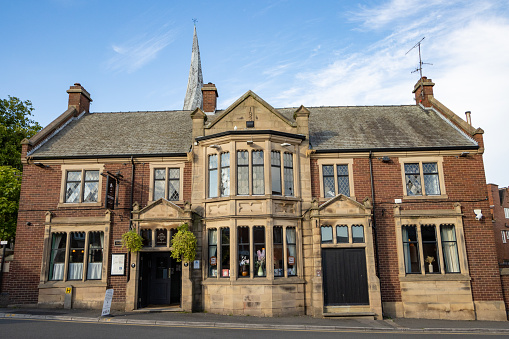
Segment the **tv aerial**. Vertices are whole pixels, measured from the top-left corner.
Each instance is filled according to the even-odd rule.
[[[421,44],[425,37],[424,37],[418,42],[408,51],[404,54],[406,55],[411,51],[416,48],[418,48],[419,58],[419,66],[413,71],[410,73],[414,73],[418,71],[419,71],[420,75],[421,92],[421,96],[424,100],[423,79],[422,81],[423,76],[422,73],[423,65],[434,65],[430,63],[426,63],[422,61],[421,52]]]

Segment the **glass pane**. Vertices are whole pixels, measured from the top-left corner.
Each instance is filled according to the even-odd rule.
[[[71,171],[67,172],[67,180],[68,182],[73,181],[77,181],[81,182],[81,171]]]
[[[249,233],[249,227],[238,227],[237,231],[238,235],[238,253],[239,273],[239,277],[245,277],[249,276],[250,268],[250,264]]]
[[[157,180],[164,180],[165,178],[166,170],[164,169],[155,169],[154,172],[154,179]]]
[[[208,248],[209,268],[208,276],[211,277],[217,277],[217,272],[218,268],[217,261],[217,230],[215,229],[209,229],[208,234],[208,240],[209,244]]]
[[[437,163],[423,163],[423,173],[426,174],[431,174],[433,173],[438,174],[438,167]]]
[[[87,275],[87,279],[91,280],[100,279],[102,278],[102,268],[103,254],[104,232],[89,232],[89,239],[88,260]]]
[[[228,196],[230,193],[230,160],[229,153],[227,152],[221,154],[221,186],[220,188],[221,192],[221,196]]]
[[[179,199],[179,194],[180,184],[179,179],[170,179],[168,183],[168,191],[169,195],[168,199],[171,201],[178,201]]]
[[[97,202],[98,200],[98,189],[99,183],[97,182],[86,182],[84,186],[84,202]]]
[[[262,166],[253,166],[252,171],[253,169],[253,194],[256,195],[262,195],[265,193],[264,190],[264,167]]]
[[[321,226],[321,242],[322,244],[333,243],[333,233],[332,226]]]
[[[438,174],[424,174],[424,179],[425,191],[426,195],[440,195],[440,189],[439,178]]]
[[[169,267],[168,258],[164,256],[157,256],[156,259],[155,278],[158,279],[168,279],[169,275]]]
[[[263,155],[263,151],[253,151],[252,154],[253,161],[253,165],[263,165],[264,163]]]
[[[407,195],[411,196],[418,195],[422,195],[421,179],[420,174],[419,168],[419,164],[404,164],[405,172],[405,178],[407,191]]]
[[[215,155],[209,155],[209,169],[217,169],[218,165],[217,160],[217,155],[213,154]]]
[[[282,168],[278,167],[271,166],[272,194],[277,195],[281,195],[282,193],[281,173],[281,169]]]
[[[230,232],[229,228],[225,227],[226,228],[221,228],[221,261],[222,277],[229,277],[230,275]]]
[[[230,168],[228,167],[226,168],[222,168],[221,171],[221,196],[228,196],[230,193]]]
[[[323,179],[324,197],[333,197],[336,195],[335,190],[334,170],[332,165],[324,165],[323,167],[322,165]]]
[[[254,226],[253,229],[253,245],[254,251],[253,256],[255,259],[255,276],[266,276],[266,265],[265,259],[266,261],[265,244],[265,228],[262,226]]]
[[[403,226],[402,229],[403,246],[405,265],[405,269],[406,273],[420,273],[419,249],[418,247],[416,226],[412,225],[413,226]]]
[[[68,203],[79,203],[80,191],[81,182],[68,182],[66,185],[66,197],[65,201]]]
[[[293,276],[297,275],[297,266],[296,243],[296,231],[294,227],[288,227],[286,229],[287,251],[287,270],[288,276]]]
[[[436,239],[436,230],[435,225],[422,225],[421,228],[421,236],[423,245],[423,256],[425,264],[425,273],[440,273],[439,261],[437,244]]]
[[[248,151],[238,151],[237,154],[237,194],[242,195],[249,195],[249,182],[248,155]]]
[[[284,272],[283,249],[283,228],[280,226],[274,226],[273,231],[273,245],[274,267],[274,277],[280,277],[284,276]]]
[[[447,273],[460,273],[460,268],[458,252],[457,244],[456,239],[455,229],[454,225],[441,225],[442,251],[443,251],[445,271]]]
[[[294,189],[293,168],[293,154],[289,153],[284,153],[283,157],[284,163],[284,175],[285,191],[285,195],[288,196],[293,196],[294,194]]]
[[[165,229],[156,229],[156,241],[155,245],[158,246],[163,246],[163,247],[167,246],[167,241],[168,239],[167,234],[167,230]]]
[[[179,179],[180,177],[180,169],[178,168],[171,168],[168,170],[169,174],[169,179]]]
[[[141,237],[142,235],[143,242],[143,246],[150,247],[152,246],[152,230],[150,229],[142,229],[140,233]]]
[[[361,225],[353,225],[352,228],[352,242],[355,243],[364,243],[364,227]]]
[[[349,243],[348,228],[347,226],[336,226],[336,229],[337,243]]]
[[[165,198],[165,181],[161,180],[158,180],[154,182],[154,190],[153,199],[154,201],[159,199],[161,198]]]
[[[218,184],[217,169],[209,169],[209,197],[212,198],[217,197],[218,195]]]
[[[99,179],[99,171],[85,171],[85,181],[98,181]]]
[[[84,250],[85,246],[85,232],[70,232],[70,249],[69,256],[68,279],[71,280],[78,280],[82,279],[83,275]]]
[[[342,194],[349,197],[350,196],[349,185],[349,180],[348,176],[338,176],[338,193]]]

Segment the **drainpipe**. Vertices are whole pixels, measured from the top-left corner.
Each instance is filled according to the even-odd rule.
[[[132,221],[133,201],[134,190],[135,174],[135,166],[133,156],[131,156],[131,182],[130,203],[130,207],[129,226],[129,230],[132,230]],[[127,280],[129,283],[130,279],[130,269],[131,255],[131,251],[128,251],[128,257],[127,264],[128,262],[127,273]]]
[[[372,151],[370,151],[369,154],[369,158],[370,178],[371,182],[372,204],[372,226],[374,230],[375,245],[376,265],[376,274],[379,279],[380,277],[380,265],[378,247],[378,240],[376,223],[375,202],[374,180],[373,176],[372,155]]]

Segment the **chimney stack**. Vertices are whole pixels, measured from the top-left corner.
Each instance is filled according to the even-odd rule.
[[[466,117],[466,121],[468,124],[468,125],[472,126],[471,117],[471,111],[466,111],[465,113]]]
[[[428,78],[424,76],[415,84],[413,92],[415,95],[416,104],[421,104],[425,107],[431,107],[432,105],[429,100],[430,97],[433,97],[433,88],[434,84],[431,79],[426,79]]]
[[[77,115],[81,114],[84,111],[89,114],[90,103],[92,100],[89,93],[82,87],[80,83],[75,83],[74,86],[70,86],[70,89],[66,91],[69,93],[69,97],[68,108],[73,107],[77,110]]]
[[[206,113],[212,113],[216,111],[217,105],[217,100],[218,94],[216,86],[213,83],[209,82],[208,84],[204,84],[201,90],[202,90],[203,96],[203,111]]]

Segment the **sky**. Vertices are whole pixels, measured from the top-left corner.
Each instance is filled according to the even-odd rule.
[[[142,1],[60,0],[16,1],[0,0],[0,98],[12,96],[31,101],[34,107],[34,120],[45,126],[66,110],[69,86],[79,81],[93,98],[91,112],[182,110],[190,66],[194,18],[197,26],[204,82],[213,82],[218,89],[218,108],[225,109],[247,91],[252,90],[274,107],[381,105],[414,105],[412,90],[419,77],[419,72],[414,72],[419,64],[418,50],[411,48],[423,38],[421,48],[424,75],[434,80],[434,97],[464,119],[466,111],[472,111],[472,124],[484,130],[485,153],[484,158],[487,182],[509,187],[507,139],[509,120],[505,94],[509,73],[509,0],[454,1],[423,0],[317,1],[209,1]]]

